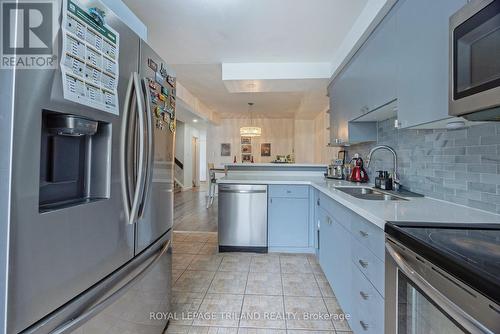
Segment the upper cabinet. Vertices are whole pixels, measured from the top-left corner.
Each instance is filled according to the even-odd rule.
[[[449,28],[449,17],[464,5],[467,0],[399,0],[329,87],[331,118],[330,117],[331,144],[355,143],[376,140],[376,120],[382,120],[395,114],[385,112],[386,105],[397,105],[397,116],[401,127],[425,127],[430,123],[448,118]],[[359,123],[363,120],[372,121]]]
[[[396,20],[393,14],[389,13],[352,59],[341,74],[329,87],[331,118],[330,116],[331,145],[351,144],[376,140],[376,122],[357,123],[355,119],[392,101],[396,98],[396,67],[395,52]]]
[[[448,111],[449,54],[449,17],[460,8],[466,4],[466,0],[400,0],[394,9],[396,15],[397,75],[398,117],[401,127],[411,127],[449,118]]]
[[[352,66],[357,67],[356,72],[356,84],[354,88],[355,92],[355,103],[353,113],[353,119],[376,109],[392,101],[397,98],[396,87],[396,37],[396,18],[393,12],[390,12],[379,25],[359,51],[354,58]]]

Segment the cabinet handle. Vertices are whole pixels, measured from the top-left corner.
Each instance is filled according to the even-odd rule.
[[[291,194],[293,192],[290,190],[285,191],[288,193],[286,194]]]
[[[364,231],[360,230],[359,232],[362,237],[368,237],[368,233]]]
[[[360,259],[359,261],[358,259],[359,264],[364,268],[367,268],[368,264],[368,262],[366,261],[364,261]]]
[[[327,217],[327,223],[331,225],[332,223],[332,219],[329,217]]]
[[[369,327],[368,324],[361,320],[360,322],[359,320],[359,322],[361,326],[364,331],[367,331]]]
[[[369,294],[362,291],[359,292],[359,293],[363,300],[368,300],[370,296]]]
[[[270,198],[270,204],[272,204],[272,198]]]
[[[317,202],[317,206],[320,206],[320,200],[318,197]]]

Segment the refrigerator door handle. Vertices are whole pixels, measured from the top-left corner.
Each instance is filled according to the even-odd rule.
[[[168,240],[162,248],[160,248],[158,252],[147,266],[109,296],[94,306],[87,310],[87,311],[68,322],[55,329],[51,334],[58,334],[69,333],[77,328],[85,322],[93,317],[120,298],[125,293],[134,285],[144,277],[156,264],[159,260],[168,250],[172,240]]]
[[[130,205],[131,200],[130,197],[128,183],[128,175],[126,165],[126,161],[127,139],[129,132],[129,116],[131,100],[133,88],[133,73],[131,73],[127,87],[124,103],[124,106],[122,115],[123,119],[122,123],[120,143],[120,162],[121,182],[121,186],[123,203],[125,210],[125,220],[129,223],[131,214]]]
[[[149,200],[150,188],[152,181],[154,158],[153,122],[152,117],[152,113],[150,99],[151,94],[147,79],[142,79],[142,88],[141,92],[143,92],[146,104],[146,116],[147,136],[148,142],[146,164],[147,162],[146,169],[145,182],[143,194],[141,204],[139,208],[139,217],[143,217],[145,210],[145,208]]]
[[[145,155],[145,135],[144,104],[142,91],[139,76],[137,72],[133,72],[134,93],[136,98],[137,108],[136,107],[139,124],[138,123],[139,136],[139,142],[138,167],[136,183],[130,214],[128,222],[130,224],[134,224],[138,217],[139,206],[144,189],[145,177],[144,165]]]

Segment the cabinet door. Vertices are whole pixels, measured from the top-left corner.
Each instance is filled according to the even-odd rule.
[[[269,247],[309,247],[309,198],[295,198],[269,197],[268,216]]]
[[[335,249],[335,244],[333,239],[335,238],[335,234],[333,231],[333,222],[328,215],[325,210],[319,208],[318,213],[318,217],[320,225],[319,232],[319,241],[318,245],[319,249],[319,262],[322,269],[325,275],[332,285],[330,279],[334,274],[334,261],[333,256]],[[331,288],[334,288],[333,284]]]
[[[348,124],[349,108],[348,103],[349,95],[346,82],[345,73],[344,73],[329,87],[330,105],[330,143],[336,145],[348,142]]]
[[[357,61],[359,65],[358,73],[362,74],[359,84],[360,88],[359,96],[355,100],[358,104],[356,105],[355,112],[356,117],[378,108],[396,99],[397,95],[396,90],[396,19],[395,13],[391,10],[377,27],[359,52],[359,57]]]
[[[339,222],[332,218],[322,209],[320,209],[319,256],[320,265],[345,313],[349,313],[351,309],[351,271],[352,265],[350,253],[351,253],[350,241],[351,239],[350,234]]]
[[[355,84],[356,80],[352,68],[348,67],[344,73],[329,87],[330,101],[330,143],[334,145],[350,144],[373,141],[377,141],[377,126],[376,122],[355,123],[349,121],[356,117],[356,110],[360,110],[360,106],[357,101],[362,95],[358,94],[358,90]]]
[[[397,42],[397,57],[398,73],[397,77],[398,101],[398,118],[402,127],[409,127],[448,118],[449,43],[449,18],[453,13],[466,4],[466,0],[405,0],[399,2],[396,8]]]

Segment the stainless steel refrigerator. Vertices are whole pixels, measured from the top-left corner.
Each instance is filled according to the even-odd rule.
[[[161,333],[166,325],[169,308],[171,277],[171,232],[173,216],[173,174],[175,119],[175,78],[173,73],[157,54],[99,1],[84,1],[88,7],[97,7],[105,13],[105,24],[119,35],[118,61],[116,65],[117,95],[117,114],[67,99],[63,93],[67,80],[79,80],[78,66],[67,78],[59,65],[56,69],[0,69],[0,134],[0,211],[1,218],[0,291],[1,333],[144,333]],[[72,50],[62,47],[67,28],[63,19],[63,6],[72,2],[57,1],[59,20],[57,35],[60,59]],[[77,23],[85,25],[85,20],[93,17],[87,13],[79,13],[71,28]],[[93,87],[89,84],[82,97]],[[86,65],[89,60],[77,58]],[[19,32],[25,27],[17,26]]]

